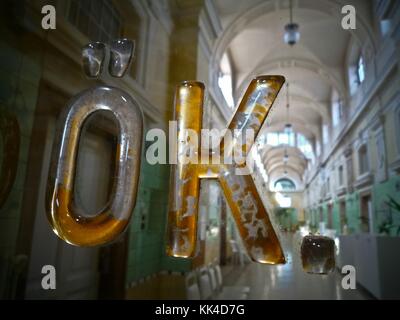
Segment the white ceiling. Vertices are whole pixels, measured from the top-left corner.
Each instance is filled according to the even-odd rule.
[[[250,80],[260,74],[279,74],[285,76],[290,85],[290,120],[295,130],[304,134],[312,141],[320,138],[320,131],[321,123],[330,119],[330,102],[332,90],[336,89],[341,95],[345,95],[345,62],[347,49],[352,35],[349,31],[341,29],[340,20],[337,16],[327,14],[332,8],[334,1],[294,0],[293,19],[300,27],[301,39],[293,48],[283,42],[284,27],[289,21],[288,1],[271,1],[249,0],[245,1],[229,0],[214,0],[217,9],[224,29],[228,29],[237,22],[240,26],[235,34],[225,48],[231,60],[234,82],[234,95],[236,102],[240,99]],[[272,113],[268,120],[268,126],[263,131],[270,131],[281,130],[286,122],[286,88],[285,86],[276,102]],[[301,156],[293,154],[292,167],[303,175],[305,169]],[[271,172],[268,156],[263,158],[267,171],[272,175],[282,174],[282,169],[275,162]],[[356,4],[366,16],[368,1],[346,1]],[[244,20],[242,16],[251,11],[251,19]],[[260,10],[253,10],[261,3]]]

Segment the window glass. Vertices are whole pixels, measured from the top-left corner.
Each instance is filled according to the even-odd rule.
[[[359,173],[360,175],[365,173],[368,172],[369,169],[367,151],[367,147],[368,146],[365,145],[361,146],[358,152],[359,160]]]
[[[323,144],[325,145],[329,143],[329,129],[328,125],[324,124],[323,127],[323,133],[322,131],[323,139]]]
[[[234,106],[233,94],[232,83],[231,66],[229,60],[228,55],[225,53],[222,58],[220,66],[220,72],[218,80],[218,85],[224,97],[227,104],[230,108],[233,108]]]
[[[365,77],[365,66],[364,61],[362,56],[361,55],[358,61],[357,67],[357,71],[358,83],[360,84],[364,81]]]
[[[343,186],[343,179],[344,181],[343,177],[344,179],[343,174],[343,166],[339,166],[338,170],[338,174],[339,186]]]
[[[289,142],[289,137],[287,133],[285,133],[281,132],[280,134],[279,132],[279,144],[288,144]]]
[[[121,17],[111,1],[101,0],[85,0],[87,1],[69,0],[69,8],[67,12],[67,20],[72,24],[79,29],[79,31],[88,37],[92,41],[101,41],[108,43],[112,40],[120,37],[122,28]]]
[[[282,179],[277,180],[274,185],[275,190],[278,191],[292,191],[296,189],[295,185],[292,180],[286,178],[282,178]]]
[[[275,146],[279,145],[278,133],[274,132],[272,132],[267,134],[267,144],[272,145],[270,146]]]

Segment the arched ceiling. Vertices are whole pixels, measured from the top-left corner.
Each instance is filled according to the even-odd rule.
[[[303,154],[298,148],[289,146],[281,147],[280,146],[274,147],[268,146],[261,151],[261,158],[266,169],[267,174],[272,177],[276,171],[282,173],[286,170],[288,172],[295,173],[297,182],[296,185],[303,184],[303,175],[304,171],[307,167],[308,162],[307,161]],[[284,164],[283,158],[285,153],[289,156],[287,164]]]
[[[331,116],[330,108],[332,92],[336,91],[341,99],[347,98],[346,74],[346,56],[350,41],[363,42],[367,40],[374,49],[372,33],[366,26],[370,24],[369,5],[366,1],[356,0],[349,1],[333,0],[293,0],[293,21],[299,24],[301,37],[299,43],[291,47],[283,42],[284,27],[289,21],[289,0],[249,0],[245,1],[227,0],[214,0],[224,29],[216,42],[210,67],[215,69],[223,54],[228,52],[233,72],[234,101],[239,101],[251,79],[260,74],[283,74],[289,84],[289,100],[290,106],[289,119],[294,131],[303,134],[311,143],[320,140],[321,124],[330,122]],[[286,86],[284,87],[275,103],[263,132],[282,131],[287,122],[286,107]],[[261,156],[265,169],[270,176],[278,177],[283,174],[283,153],[285,146],[271,148],[266,146]],[[307,164],[299,149],[287,152],[292,153],[287,164],[289,177],[301,183]],[[357,5],[357,29],[351,31],[341,28],[341,7],[346,4]],[[215,83],[215,78],[211,78],[211,83]]]

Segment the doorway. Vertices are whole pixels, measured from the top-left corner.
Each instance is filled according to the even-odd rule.
[[[344,234],[345,232],[346,227],[347,223],[346,210],[346,204],[345,200],[339,202],[339,209],[340,221],[340,225],[341,233]]]
[[[320,224],[322,222],[324,222],[323,209],[322,207],[319,207],[319,220]]]
[[[332,204],[328,204],[327,207],[327,212],[328,216],[327,227],[329,229],[333,229],[333,206]]]
[[[365,195],[361,196],[360,209],[360,228],[362,232],[369,233],[372,231],[372,199],[370,194]]]

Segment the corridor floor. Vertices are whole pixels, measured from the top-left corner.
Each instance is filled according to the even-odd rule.
[[[284,235],[282,238],[283,246],[288,262],[284,265],[273,266],[250,263],[243,267],[237,266],[233,267],[225,277],[228,285],[241,285],[250,287],[249,299],[330,299],[334,300],[341,299],[351,299],[355,300],[366,299],[374,299],[371,295],[358,285],[355,290],[346,290],[342,289],[341,284],[342,276],[338,270],[328,275],[313,275],[305,273],[302,268],[300,253],[300,240],[291,235]]]

